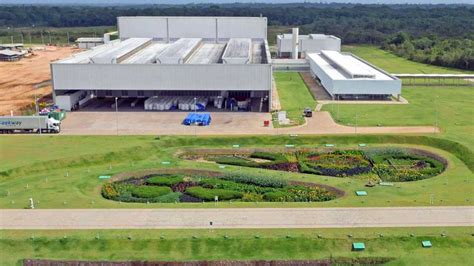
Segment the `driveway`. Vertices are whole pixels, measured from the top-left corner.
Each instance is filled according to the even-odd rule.
[[[265,135],[292,134],[306,134],[319,135],[342,134],[422,134],[438,132],[438,129],[431,126],[409,126],[387,127],[353,127],[340,125],[336,123],[328,112],[314,112],[312,118],[308,118],[306,124],[299,126],[287,128],[276,128],[263,126],[265,120],[272,120],[271,114],[267,113],[227,112],[217,112],[211,113],[212,122],[210,126],[203,127],[191,126],[185,126],[181,124],[187,113],[182,112],[87,112],[86,111],[68,113],[61,126],[61,134],[68,135],[183,135]]]
[[[0,229],[149,229],[168,228],[172,229],[227,228],[303,228],[390,227],[433,227],[456,226],[474,226],[474,206],[465,207],[413,207],[349,208],[240,208],[218,209],[81,209],[57,209],[53,210],[43,209],[28,210],[24,209],[0,211]]]

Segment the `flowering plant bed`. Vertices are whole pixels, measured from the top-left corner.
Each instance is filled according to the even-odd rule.
[[[341,177],[352,176],[362,176],[368,174],[376,176],[382,181],[399,182],[415,181],[435,176],[444,171],[446,164],[446,159],[426,151],[414,149],[394,148],[374,148],[372,149],[355,150],[345,149],[336,150],[328,149],[323,149],[311,151],[303,150],[279,152],[262,151],[247,153],[241,153],[237,155],[230,154],[210,155],[204,158],[210,161],[225,164],[268,169],[291,172],[299,172],[320,175]],[[260,159],[264,161],[257,161]]]
[[[192,174],[186,173],[166,173],[159,172],[142,176],[126,178],[116,181],[104,184],[102,188],[102,196],[107,199],[126,202],[198,202],[219,200],[224,201],[271,202],[291,202],[328,201],[344,194],[344,192],[335,188],[311,183],[299,182],[289,182],[281,179],[265,176],[255,176],[236,174],[228,174],[216,172],[210,174],[196,170]]]

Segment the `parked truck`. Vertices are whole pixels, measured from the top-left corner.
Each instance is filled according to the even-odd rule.
[[[5,134],[11,133],[32,132],[59,133],[60,131],[60,121],[50,117],[46,116],[0,116],[0,133]]]

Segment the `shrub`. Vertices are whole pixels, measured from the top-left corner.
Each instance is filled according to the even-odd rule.
[[[104,198],[109,199],[113,199],[118,196],[119,196],[119,194],[112,183],[106,183],[102,188],[101,193]]]
[[[199,185],[205,187],[205,188],[218,189],[222,189],[242,192],[247,193],[253,193],[262,194],[266,192],[274,190],[274,188],[270,187],[264,187],[251,184],[239,183],[232,181],[219,179],[217,178],[203,178],[199,183]]]
[[[216,162],[216,163],[223,164],[240,166],[249,167],[259,167],[260,164],[256,162],[240,157],[234,156],[220,156],[216,157],[213,157],[209,159],[212,160]]]
[[[263,200],[263,196],[262,194],[250,193],[244,193],[242,197],[242,201],[251,202],[262,202]]]
[[[221,177],[220,176],[221,179],[233,181],[238,183],[251,184],[264,187],[268,187],[279,188],[283,187],[287,185],[287,181],[277,178],[261,176],[255,176],[239,174],[228,174]]]
[[[209,189],[201,187],[190,187],[186,189],[185,193],[197,198],[201,199],[205,201],[214,201],[216,195],[217,197],[218,195],[219,200],[225,200],[238,199],[242,198],[243,194],[241,192],[222,189]]]
[[[131,195],[134,197],[141,198],[145,198],[147,199],[152,198],[156,198],[167,194],[172,192],[171,188],[162,186],[134,186],[131,191]]]
[[[169,203],[180,202],[180,198],[182,194],[182,193],[177,192],[173,192],[154,198],[139,198],[131,196],[120,196],[114,199],[114,200],[124,202],[129,202],[148,203],[146,202],[155,203]]]
[[[163,186],[171,187],[179,183],[184,181],[184,178],[181,176],[174,176],[164,175],[162,176],[155,176],[151,177],[146,180],[146,184],[152,185]]]
[[[265,152],[255,152],[250,155],[251,158],[255,158],[269,160],[276,162],[286,162],[288,161],[284,154],[279,153]]]

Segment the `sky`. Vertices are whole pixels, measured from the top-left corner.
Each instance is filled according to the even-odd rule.
[[[328,3],[332,2],[343,3],[354,3],[377,4],[474,4],[474,0],[305,0],[232,0],[0,0],[0,4],[177,4],[200,3],[233,3],[237,2],[248,3],[253,3],[257,2],[262,3],[296,3],[305,2]]]

